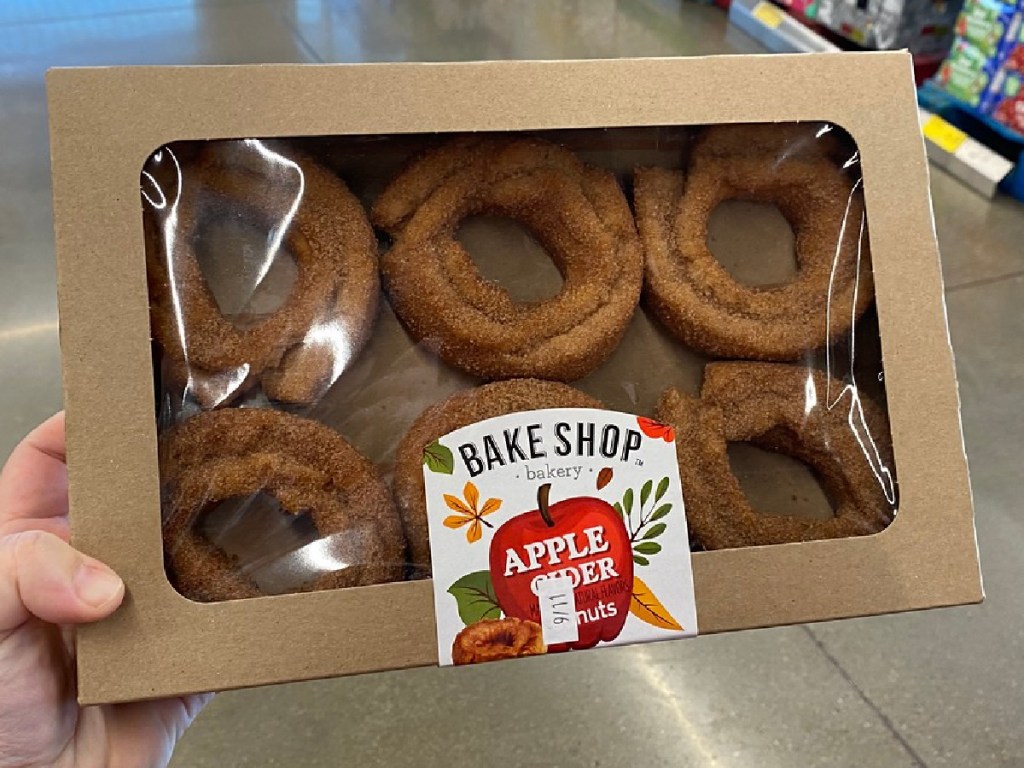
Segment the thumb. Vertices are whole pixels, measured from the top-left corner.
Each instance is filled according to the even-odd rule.
[[[50,533],[34,530],[0,537],[0,633],[12,631],[33,616],[54,624],[75,624],[95,621],[112,613],[119,606],[124,594],[124,583],[110,568],[91,557],[81,554],[61,539]]]

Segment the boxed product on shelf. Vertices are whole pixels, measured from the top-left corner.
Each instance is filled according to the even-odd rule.
[[[997,74],[989,91],[987,109],[994,119],[1024,137],[1024,73],[1004,67]]]
[[[1024,74],[1024,19],[1022,19],[1021,29],[1017,39],[1012,47],[1010,47],[1003,62],[1003,67],[1009,71]]]
[[[982,594],[956,386],[909,54],[334,66],[158,67],[55,70],[48,75],[73,543],[118,570],[128,591],[116,614],[77,633],[80,701],[112,702],[417,666],[469,664],[612,645],[977,602]]]
[[[948,49],[954,37],[954,27],[961,5],[959,1],[937,3],[929,0],[820,0],[816,16],[816,22],[864,47],[881,50],[907,49],[917,56],[941,55]]]
[[[1014,105],[1019,88],[1020,76],[1024,71],[1024,7],[1015,2],[1007,3],[996,0],[968,0],[957,20],[957,37],[933,80],[941,88],[966,105],[986,115],[999,115],[997,119],[1011,127],[1015,124]]]
[[[1018,42],[1024,13],[1016,2],[1002,2],[1002,0],[966,0],[956,22],[956,33],[959,38],[972,44],[987,58],[1003,59]]]
[[[972,42],[958,38],[933,79],[944,90],[967,105],[987,111],[991,101],[992,87],[1000,70],[1000,61],[993,57],[988,56]]]
[[[818,0],[780,0],[780,4],[788,10],[793,15],[809,20],[815,20],[818,10]]]

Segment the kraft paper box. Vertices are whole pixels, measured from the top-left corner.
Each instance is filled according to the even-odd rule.
[[[159,67],[55,70],[48,73],[55,217],[73,544],[114,567],[128,586],[124,604],[110,619],[77,631],[79,699],[84,703],[112,702],[436,664],[441,656],[431,579],[216,602],[190,601],[172,586],[164,564],[157,429],[163,371],[155,362],[139,174],[165,149],[210,139],[301,139],[369,205],[410,156],[447,134],[524,132],[563,145],[615,173],[630,200],[633,167],[664,164],[690,143],[699,125],[821,121],[841,127],[855,143],[862,173],[876,304],[856,326],[866,348],[857,361],[865,393],[886,406],[898,492],[898,512],[887,527],[874,535],[692,552],[692,577],[697,633],[703,634],[979,602],[982,592],[955,376],[909,55],[888,53],[630,60],[328,66]],[[398,439],[422,408],[476,382],[443,366],[411,343],[383,297],[376,331],[356,363],[319,402],[313,417],[339,430],[389,475]],[[650,415],[666,383],[696,395],[708,358],[680,348],[641,304],[606,367],[574,384],[624,414]],[[739,274],[752,251],[769,260],[793,247],[785,222],[761,205],[724,206],[711,217],[708,241],[721,261]],[[743,480],[744,492],[783,494],[796,505],[813,491],[810,476],[779,466]],[[525,248],[521,233],[471,221],[460,235],[476,256],[490,247]],[[659,548],[642,542],[632,548],[638,575]],[[594,527],[568,547],[608,548]],[[372,377],[372,364],[399,357],[391,376]],[[639,419],[650,440],[671,439],[658,423]],[[497,502],[468,489],[455,507]],[[643,536],[686,532],[681,520],[671,523]],[[675,539],[677,565],[687,565],[686,542]],[[593,465],[598,489],[613,474]],[[519,275],[520,289],[538,282]]]

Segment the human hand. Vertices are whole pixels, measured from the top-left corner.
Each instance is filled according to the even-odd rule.
[[[0,766],[162,766],[168,764],[175,743],[213,694],[107,706],[78,707],[76,699],[72,626],[99,620],[114,612],[125,595],[121,579],[101,562],[75,551],[68,543],[67,473],[64,458],[64,418],[61,412],[38,427],[16,447],[0,475]]]

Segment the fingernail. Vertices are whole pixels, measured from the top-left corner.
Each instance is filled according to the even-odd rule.
[[[113,600],[123,588],[123,581],[115,574],[105,567],[88,564],[84,564],[78,569],[74,582],[75,593],[82,601],[94,607],[101,607]]]

